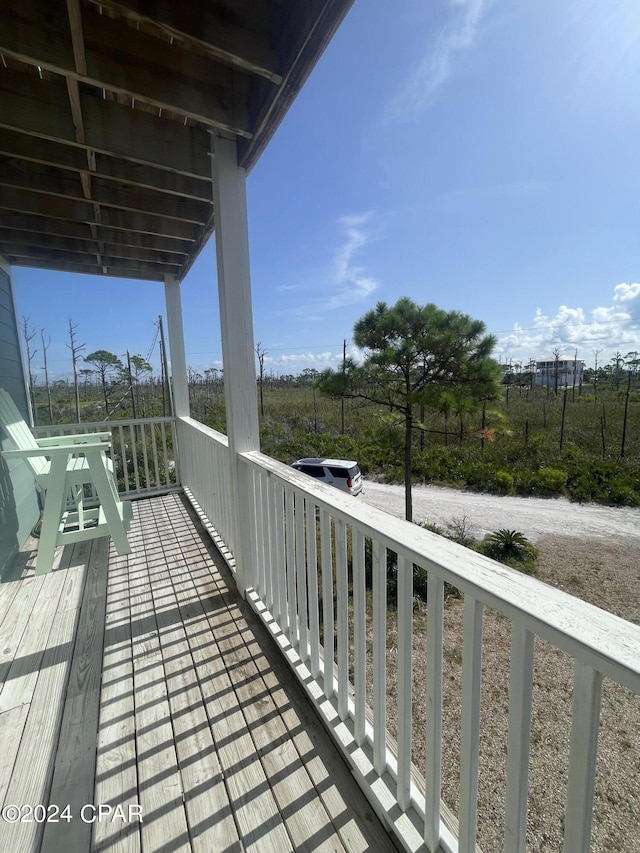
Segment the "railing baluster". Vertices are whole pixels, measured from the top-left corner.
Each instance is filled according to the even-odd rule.
[[[574,683],[572,721],[564,841],[564,853],[581,853],[590,849],[590,845],[597,750],[602,675],[591,667],[576,660],[574,666]]]
[[[307,552],[307,569],[309,621],[310,641],[310,667],[313,678],[317,679],[320,673],[319,636],[319,600],[317,548],[317,508],[312,499],[307,499],[306,526]]]
[[[150,480],[148,456],[147,449],[145,424],[143,422],[140,426],[140,438],[142,450],[145,482],[144,490],[147,491],[150,487]]]
[[[374,766],[377,773],[381,775],[386,769],[387,760],[386,749],[386,643],[387,621],[387,591],[386,548],[374,537],[372,545],[373,597],[373,707],[374,729]]]
[[[296,553],[297,612],[298,618],[299,642],[299,654],[302,661],[306,663],[309,658],[307,600],[306,568],[305,533],[305,516],[307,509],[303,495],[297,494],[295,500]]]
[[[126,449],[124,437],[124,430],[122,426],[118,426],[117,431],[119,442],[119,454],[122,461],[124,488],[125,496],[128,496],[131,491],[129,481],[129,472],[126,454]],[[113,463],[115,468],[117,462],[117,458],[118,454],[114,447],[113,452]],[[114,431],[112,429],[112,447],[113,445]]]
[[[397,798],[399,807],[404,811],[408,810],[410,803],[412,714],[412,645],[413,623],[412,605],[413,591],[413,576],[412,563],[402,555],[398,553],[397,574],[397,593],[398,599],[397,616],[398,672],[397,678],[398,708],[398,751]]]
[[[354,527],[352,534],[353,564],[354,656],[354,695],[355,717],[354,722],[356,743],[360,746],[364,743],[365,737],[366,676],[366,632],[364,542],[364,535]]]
[[[277,485],[275,489],[275,508],[276,524],[274,532],[275,536],[275,550],[276,556],[274,578],[274,614],[284,633],[288,633],[288,620],[286,602],[286,558],[284,534],[285,530],[284,510],[285,500],[285,492],[281,486]]]
[[[177,427],[175,419],[170,420],[171,446],[171,453],[174,460],[169,460],[167,453],[167,467],[170,461],[174,462],[174,473],[176,486],[180,485],[182,481],[181,472],[181,466],[179,458],[179,449],[177,435]],[[169,468],[168,471],[167,483],[171,483],[171,473]]]
[[[476,840],[478,787],[480,716],[483,605],[469,594],[465,594],[464,605],[464,621],[462,695],[461,751],[460,770],[459,845],[459,853],[474,853]]]
[[[255,528],[253,532],[255,543],[255,549],[254,549],[256,564],[255,569],[256,573],[255,582],[255,588],[264,602],[265,596],[265,533],[264,529],[265,515],[266,508],[262,502],[261,481],[262,479],[260,470],[252,467],[248,470],[251,478],[251,491],[254,510]]]
[[[298,647],[298,640],[296,594],[296,561],[295,538],[295,517],[294,494],[292,490],[286,490],[286,514],[285,523],[286,559],[286,588],[288,612],[288,636],[292,646]]]
[[[164,469],[164,474],[163,485],[170,485],[170,473],[168,463],[168,455],[166,435],[166,425],[165,421],[160,423],[161,432],[163,465],[160,467]]]
[[[149,430],[151,439],[155,477],[156,488],[159,488],[161,480],[160,479],[160,472],[158,456],[157,437],[155,424],[149,424]]]
[[[504,853],[525,853],[526,846],[528,778],[533,672],[534,636],[521,625],[513,624],[512,629],[510,672],[508,738],[505,813],[505,830]]]
[[[343,518],[337,518],[335,522],[336,528],[336,565],[337,599],[336,619],[337,623],[338,692],[338,714],[341,720],[346,720],[348,715],[348,680],[349,644],[348,607],[348,571],[347,560],[346,527]]]
[[[269,479],[264,471],[259,478],[260,499],[263,515],[261,532],[263,540],[263,567],[261,575],[263,584],[262,595],[264,601],[268,609],[272,610],[272,587],[271,580],[272,564],[271,541],[270,529],[271,521],[271,512],[269,488]]]
[[[333,567],[331,525],[331,518],[328,512],[322,508],[321,513],[321,562],[323,606],[323,672],[325,697],[329,698],[333,695],[334,687],[334,614],[333,591]]]
[[[425,842],[429,851],[436,851],[440,843],[440,823],[442,743],[443,641],[444,581],[431,570],[428,574],[427,589],[427,643],[426,666],[426,756],[425,779]]]
[[[138,467],[137,452],[137,446],[136,427],[132,424],[130,425],[131,451],[134,473],[135,491],[139,492],[141,489]],[[125,449],[123,443],[123,451]]]

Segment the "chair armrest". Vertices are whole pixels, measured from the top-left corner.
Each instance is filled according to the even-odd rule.
[[[97,433],[68,435],[60,435],[47,437],[36,439],[37,444],[41,447],[60,446],[77,444],[94,443],[98,441],[109,443],[111,440],[111,432],[101,432]]]
[[[104,453],[108,446],[103,442],[94,442],[75,446],[73,445],[23,449],[16,449],[0,451],[0,454],[8,458],[52,457],[63,455],[68,456],[79,454],[85,454],[91,452],[99,452]]]

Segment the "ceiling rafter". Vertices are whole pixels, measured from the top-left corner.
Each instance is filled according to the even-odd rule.
[[[93,0],[1,0],[0,17],[0,253],[11,264],[159,281],[168,273],[182,280],[215,228],[210,157],[212,132],[235,136],[239,144],[239,165],[250,171],[353,0]]]
[[[82,75],[87,75],[87,68],[79,0],[67,0],[67,9],[76,71]],[[71,111],[75,128],[77,142],[82,145],[86,143],[78,80],[67,76],[66,81]],[[95,156],[93,151],[87,147],[86,152],[87,170],[80,170],[80,177],[85,198],[92,200],[90,172],[95,170]],[[101,217],[99,204],[94,203],[94,214],[96,223],[100,222]],[[101,264],[102,247],[97,243],[96,259],[99,266]],[[97,240],[97,230],[96,225],[91,223],[92,236]]]
[[[259,14],[260,7],[267,8],[272,1],[255,0],[239,12],[240,3],[235,4],[235,8],[206,4],[199,0],[183,0],[179,3],[158,4],[155,0],[136,0],[126,3],[115,0],[90,0],[97,8],[117,10],[119,14],[135,22],[158,28],[187,45],[196,45],[211,55],[217,57],[225,62],[278,84],[283,80],[277,68],[277,56],[262,31],[266,17],[265,13]]]

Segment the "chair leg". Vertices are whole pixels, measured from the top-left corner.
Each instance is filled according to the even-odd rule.
[[[109,473],[105,462],[104,453],[95,452],[86,454],[95,487],[116,551],[119,556],[131,553],[131,548],[128,542],[125,526],[118,508],[119,498],[113,479]]]
[[[58,456],[52,461],[48,488],[45,496],[43,519],[36,561],[35,575],[41,575],[47,573],[52,570],[59,529],[66,499],[66,457]]]
[[[78,515],[78,524],[79,530],[84,529],[84,486],[80,485],[72,488],[74,504]]]

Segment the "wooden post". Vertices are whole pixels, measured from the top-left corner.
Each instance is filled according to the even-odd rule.
[[[560,443],[560,449],[561,451],[563,446],[564,440],[565,418],[566,407],[567,401],[567,387],[565,386],[563,397],[562,414],[561,420]]]
[[[632,374],[629,370],[627,387],[626,391],[623,421],[623,426],[620,457],[624,459],[625,453],[625,448],[627,429],[627,423],[629,400]]]
[[[183,324],[180,288],[180,283],[173,275],[167,274],[165,278],[165,297],[169,338],[170,357],[174,407],[176,417],[189,416],[190,412]]]
[[[234,537],[237,585],[242,595],[253,585],[255,574],[253,536],[251,475],[247,465],[242,465],[240,454],[259,449],[259,433],[249,255],[246,197],[246,172],[237,165],[237,141],[212,135],[212,166],[219,303],[224,371],[224,386],[231,475],[230,502]]]

